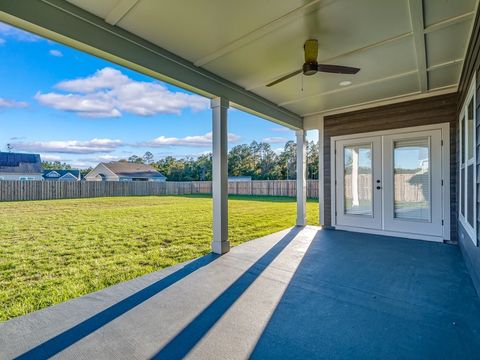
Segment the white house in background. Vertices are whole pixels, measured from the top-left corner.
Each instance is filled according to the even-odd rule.
[[[43,180],[43,174],[40,155],[38,154],[15,153],[5,152],[0,152],[0,180]]]
[[[152,181],[161,182],[166,181],[166,177],[151,166],[146,164],[142,164],[125,162],[110,162],[108,163],[100,163],[90,172],[85,177],[85,181]]]

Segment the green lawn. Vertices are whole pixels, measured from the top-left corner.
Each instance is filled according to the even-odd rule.
[[[0,321],[21,315],[143,275],[208,253],[212,235],[212,200],[207,196],[163,196],[159,197],[125,197],[0,203]],[[248,197],[234,196],[229,199],[230,241],[234,245],[295,225],[296,209],[295,199],[272,197]],[[309,224],[318,224],[318,203],[312,199],[307,206]]]

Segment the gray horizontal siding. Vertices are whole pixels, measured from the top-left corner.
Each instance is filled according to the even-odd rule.
[[[450,123],[450,175],[451,213],[451,239],[456,239],[457,199],[456,180],[457,176],[456,161],[456,126],[457,94],[449,94],[417,100],[335,115],[325,117],[324,122],[324,172],[325,225],[331,226],[331,175],[330,142],[332,137],[337,136],[418,126],[442,123]]]

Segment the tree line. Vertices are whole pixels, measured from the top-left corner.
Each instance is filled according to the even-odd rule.
[[[233,147],[228,154],[228,176],[250,176],[254,180],[283,180],[296,179],[296,142],[288,141],[279,153],[273,151],[270,144],[254,141],[249,144],[243,144]],[[208,181],[212,179],[212,153],[202,154],[196,158],[188,157],[180,159],[170,156],[155,161],[154,155],[148,151],[142,156],[134,155],[120,161],[136,163],[149,164],[166,176],[169,181]],[[318,179],[318,144],[312,141],[307,143],[307,178],[312,179]],[[54,162],[43,162],[44,169],[68,169],[72,167],[66,163]],[[81,174],[87,174],[91,169],[84,169]]]

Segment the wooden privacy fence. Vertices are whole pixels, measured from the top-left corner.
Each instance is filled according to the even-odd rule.
[[[202,194],[212,194],[212,185],[211,181],[175,182],[108,182],[86,181],[71,182],[53,181],[9,181],[1,180],[0,185],[0,201],[16,201],[85,198],[121,196],[148,196]],[[296,180],[266,180],[262,181],[229,182],[229,194],[236,195],[296,196]],[[307,180],[307,198],[318,198],[318,180]]]
[[[396,201],[407,202],[422,202],[426,201],[425,196],[429,194],[429,179],[428,174],[394,174],[394,189],[395,193],[394,198]],[[358,193],[358,197],[359,201],[372,199],[372,178],[370,174],[358,174],[358,183],[357,187]],[[345,175],[345,197],[351,199],[352,197],[352,174]]]

